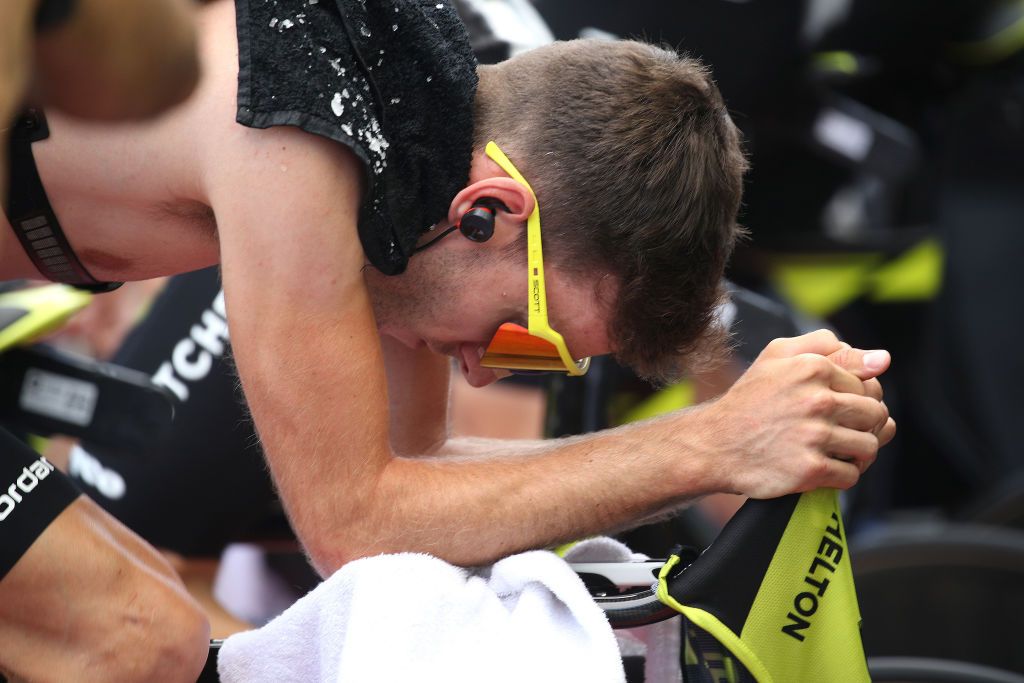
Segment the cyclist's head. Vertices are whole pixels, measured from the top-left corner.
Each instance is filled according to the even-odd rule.
[[[681,369],[681,361],[721,338],[717,326],[711,324],[722,292],[720,283],[725,264],[741,231],[736,222],[746,164],[737,130],[707,69],[695,60],[641,42],[578,40],[538,48],[495,66],[481,66],[475,117],[475,149],[480,152],[488,140],[496,140],[533,186],[543,215],[545,262],[564,273],[611,275],[616,284],[604,321],[611,352],[644,376],[672,379]],[[508,250],[509,258],[524,259],[525,236]]]

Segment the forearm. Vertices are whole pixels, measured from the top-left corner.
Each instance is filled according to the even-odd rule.
[[[510,457],[532,455],[552,450],[559,445],[566,445],[574,441],[579,441],[582,437],[568,437],[556,440],[524,439],[513,440],[478,437],[450,437],[438,450],[434,456],[452,459],[490,459],[495,457],[512,456]]]
[[[307,494],[302,501],[311,522],[303,539],[321,571],[327,573],[353,558],[387,552],[412,551],[429,553],[459,565],[484,564],[514,552],[549,545],[623,527],[678,506],[715,488],[706,464],[714,458],[703,445],[698,415],[692,415],[692,439],[675,434],[673,443],[658,438],[658,426],[628,427],[593,435],[541,442],[499,442],[488,440],[454,440],[430,457],[392,459],[372,484],[372,491],[358,511],[341,511],[345,494],[318,500]],[[686,416],[676,415],[674,426],[686,422]]]

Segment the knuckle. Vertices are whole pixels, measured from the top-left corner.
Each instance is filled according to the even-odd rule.
[[[820,482],[828,476],[830,469],[827,461],[819,455],[815,455],[810,460],[805,470],[806,476],[806,484],[815,485]]]
[[[873,378],[863,383],[865,392],[866,395],[877,400],[881,401],[883,397],[883,390],[880,382],[877,379]]]
[[[833,392],[829,390],[817,390],[810,394],[806,401],[806,404],[809,414],[816,416],[824,416],[829,415],[836,409],[837,403],[837,398]]]
[[[769,357],[776,357],[784,354],[786,349],[791,341],[791,338],[782,337],[773,339],[766,345],[761,355]]]
[[[842,481],[838,482],[837,487],[843,490],[848,490],[858,483],[860,476],[859,472],[856,470],[852,470],[847,477],[845,477]]]
[[[873,465],[877,458],[877,450],[869,455],[862,459],[861,464],[861,470],[862,472],[868,468]]]
[[[884,428],[889,418],[889,412],[887,406],[882,402],[878,402],[875,409],[876,415],[875,423],[880,428]]]
[[[820,421],[812,420],[805,423],[802,427],[802,439],[805,445],[815,450],[819,450],[827,444],[830,438],[831,430],[828,425]]]
[[[823,341],[832,342],[838,343],[838,339],[833,331],[826,328],[822,328],[812,333],[814,335],[819,339]]]
[[[850,346],[844,343],[843,347],[830,355],[830,359],[837,365],[844,368],[848,368],[851,367],[851,361],[854,360],[854,353]]]
[[[863,433],[863,442],[861,445],[860,451],[858,454],[861,460],[871,459],[873,460],[877,455],[879,447],[879,440],[875,433]]]
[[[825,357],[815,354],[800,354],[792,359],[795,376],[802,382],[824,380],[830,373],[831,369],[831,363]]]

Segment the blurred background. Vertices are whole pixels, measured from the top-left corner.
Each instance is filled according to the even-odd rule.
[[[472,390],[458,378],[453,389],[455,432],[467,435],[524,438],[582,433],[645,418],[713,398],[727,389],[769,340],[828,326],[856,348],[891,350],[894,364],[881,383],[900,432],[844,503],[868,657],[911,657],[920,666],[889,680],[1005,681],[1024,674],[1024,448],[1017,427],[1024,419],[1024,354],[1019,347],[1024,309],[1024,2],[1014,0],[543,0],[457,0],[481,62],[493,62],[551,40],[581,37],[646,39],[698,57],[710,65],[744,140],[751,163],[740,222],[752,233],[729,266],[734,298],[723,314],[736,339],[733,356],[724,366],[657,391],[608,359],[598,359],[584,378],[513,378],[483,390]],[[45,448],[67,463],[85,489],[154,544],[177,554],[183,574],[222,616],[220,635],[269,619],[303,592],[313,579],[298,553],[269,483],[254,483],[243,512],[208,503],[218,521],[199,544],[159,536],[159,518],[172,504],[151,487],[147,515],[137,515],[100,489],[124,463],[170,462],[189,439],[218,426],[188,422],[189,411],[181,410],[166,439],[129,448],[51,441]],[[154,312],[199,321],[220,292],[216,271],[204,271],[161,283],[138,283],[98,298],[53,341],[61,346],[156,375],[180,338],[161,333]],[[625,533],[621,539],[635,550],[659,557],[677,542],[706,548],[742,501],[733,496],[712,496],[664,523]],[[224,470],[260,460],[240,402],[229,362],[214,365],[227,402],[239,404],[236,414],[216,418],[232,434],[218,442]]]

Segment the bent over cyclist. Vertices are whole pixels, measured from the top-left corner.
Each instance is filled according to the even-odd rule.
[[[501,368],[585,372],[587,356],[612,352],[647,376],[666,380],[716,339],[714,319],[723,268],[739,232],[735,222],[745,165],[736,131],[706,70],[694,61],[639,43],[570,42],[537,49],[493,67],[476,69],[458,19],[445,2],[231,3],[221,0],[199,11],[203,80],[190,102],[151,124],[100,128],[50,116],[51,137],[36,147],[35,163],[69,241],[63,257],[90,284],[188,270],[220,261],[238,371],[265,453],[291,521],[319,571],[326,574],[352,559],[381,552],[421,550],[459,564],[481,564],[518,550],[633,524],[716,490],[766,497],[823,486],[852,486],[894,431],[873,378],[888,366],[888,354],[848,350],[827,332],[774,343],[730,392],[712,405],[592,436],[533,444],[455,440],[446,432],[449,356],[475,386],[495,381]],[[3,238],[2,277],[46,274],[49,265],[13,219]]]

